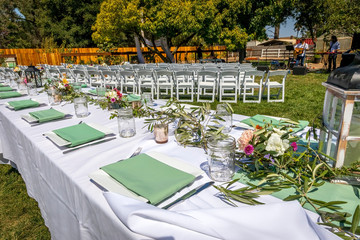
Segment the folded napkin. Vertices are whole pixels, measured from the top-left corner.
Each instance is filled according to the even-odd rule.
[[[39,120],[37,121],[39,122],[45,122],[57,119],[60,119],[65,117],[65,114],[61,112],[54,109],[49,109],[47,110],[43,110],[34,112],[30,112],[29,114]]]
[[[73,84],[73,87],[74,89],[87,88],[87,84],[83,84],[79,85],[74,86]]]
[[[7,92],[0,92],[0,99],[10,98],[14,97],[18,97],[22,96],[19,92],[13,91],[9,91]]]
[[[27,108],[36,107],[38,107],[40,105],[39,102],[31,100],[21,100],[17,101],[10,101],[7,103],[15,109],[13,110],[19,110]]]
[[[111,208],[122,223],[132,231],[153,239],[172,239],[176,240],[183,239],[212,240],[216,239],[239,240],[259,239],[274,240],[338,240],[341,239],[323,227],[313,222],[305,211],[298,202],[269,203],[255,206],[243,205],[240,207],[230,207],[197,209],[184,211],[174,211],[164,210],[143,202],[113,193],[109,192],[104,192],[103,194]]]
[[[141,96],[139,95],[132,94],[128,94],[126,97],[126,98],[128,102],[141,101]]]
[[[88,87],[87,84],[83,84],[82,83],[81,88],[87,88]]]
[[[89,92],[95,95],[97,95],[97,90],[95,90],[91,89],[90,91],[89,89]],[[105,91],[100,93],[102,94],[100,95],[105,96]]]
[[[151,204],[157,204],[164,200],[195,180],[195,176],[172,167],[157,160],[145,154],[140,154],[138,156],[102,167],[101,169],[130,190],[147,199],[148,199]]]
[[[14,91],[13,90],[12,88],[7,86],[8,87],[3,86],[5,87],[1,86],[0,87],[0,92]]]
[[[6,85],[4,85],[0,83],[0,87],[4,87]]]
[[[80,124],[79,124],[72,126],[59,129],[52,131],[60,137],[70,142],[71,142],[70,148],[71,147],[72,147],[80,145],[86,143],[105,137],[105,133],[104,133],[93,128],[84,123]]]
[[[266,123],[267,124],[271,123],[272,125],[276,127],[279,127],[290,124],[283,121],[280,121],[273,118],[262,115],[256,115],[247,119],[242,120],[241,122],[246,124],[250,126],[257,125],[264,127]],[[296,126],[298,127],[293,128],[293,131],[294,133],[302,130],[307,126],[308,126],[309,122],[307,121],[300,120],[298,125]]]

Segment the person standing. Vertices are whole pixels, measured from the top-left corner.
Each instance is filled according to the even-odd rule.
[[[301,41],[296,45],[295,45],[294,49],[294,54],[296,57],[296,61],[295,66],[298,66],[300,62],[301,67],[302,66],[304,66],[304,62],[306,55],[306,50],[310,49],[309,48],[309,45],[305,42],[305,38],[301,38]]]
[[[336,36],[332,36],[331,38],[329,50],[329,60],[328,58],[329,66],[328,71],[331,72],[331,67],[333,64],[333,70],[337,69],[336,68],[336,65],[337,53],[340,48],[340,43],[338,41]]]

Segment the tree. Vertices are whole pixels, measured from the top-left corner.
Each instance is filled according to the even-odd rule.
[[[72,47],[90,47],[95,45],[91,38],[92,31],[91,27],[95,22],[96,16],[100,9],[100,4],[103,0],[39,0],[40,4],[39,8],[40,10],[36,20],[37,26],[39,27],[40,35],[43,37],[53,37],[55,42],[60,46],[63,42]]]

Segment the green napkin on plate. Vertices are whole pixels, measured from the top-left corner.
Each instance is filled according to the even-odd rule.
[[[104,133],[93,128],[84,123],[80,124],[79,124],[72,126],[59,129],[52,131],[60,137],[70,142],[71,142],[70,148],[71,147],[72,147],[80,145],[86,143],[105,137],[105,133]]]
[[[39,122],[45,122],[53,120],[60,119],[65,117],[65,114],[61,112],[54,109],[49,109],[47,110],[43,110],[34,112],[30,112],[29,114],[39,120],[37,121]]]
[[[88,87],[87,84],[83,84],[82,83],[81,88],[87,88]]]
[[[126,97],[127,101],[130,102],[137,101],[141,101],[141,96],[139,95],[132,94],[128,94]]]
[[[10,98],[14,97],[18,97],[23,96],[18,92],[14,91],[10,91],[8,92],[0,92],[0,99]]]
[[[31,100],[21,100],[17,101],[9,101],[8,103],[10,106],[14,108],[14,110],[19,110],[27,108],[38,107],[40,105],[39,102]]]
[[[246,124],[250,126],[257,125],[258,125],[264,128],[265,124],[270,123],[274,126],[277,127],[279,127],[290,124],[283,121],[280,121],[273,118],[262,115],[256,115],[247,119],[242,120],[241,122]],[[308,126],[309,122],[307,121],[300,120],[298,125],[296,126],[298,127],[293,128],[293,132],[295,133],[302,130],[307,126]]]
[[[101,169],[130,190],[149,200],[150,203],[155,205],[164,200],[175,193],[195,180],[195,176],[172,167],[157,160],[145,154],[141,154],[132,158],[104,166]]]
[[[14,91],[13,90],[13,88],[6,86],[8,87],[2,86],[0,86],[0,92]]]

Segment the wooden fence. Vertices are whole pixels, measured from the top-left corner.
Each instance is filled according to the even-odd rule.
[[[83,48],[61,49],[54,49],[50,51],[43,49],[0,49],[0,58],[14,57],[17,65],[34,65],[41,64],[58,65],[65,62],[71,62],[79,64],[86,64],[93,63],[97,64],[102,63],[105,57],[110,56],[119,63],[123,61],[128,61],[130,62],[137,57],[136,48],[128,47],[119,48],[111,52],[101,52],[99,48]],[[176,62],[188,62],[190,63],[198,60],[197,52],[197,47],[193,46],[183,46],[185,47],[180,47],[175,55]],[[213,46],[215,47],[201,48],[202,52],[203,58],[214,57],[223,59],[227,61],[229,60],[229,54],[224,46]],[[153,54],[146,48],[142,48],[142,51],[147,62],[162,62],[161,58]],[[165,56],[165,52],[161,54]],[[174,51],[174,48],[170,49]]]

